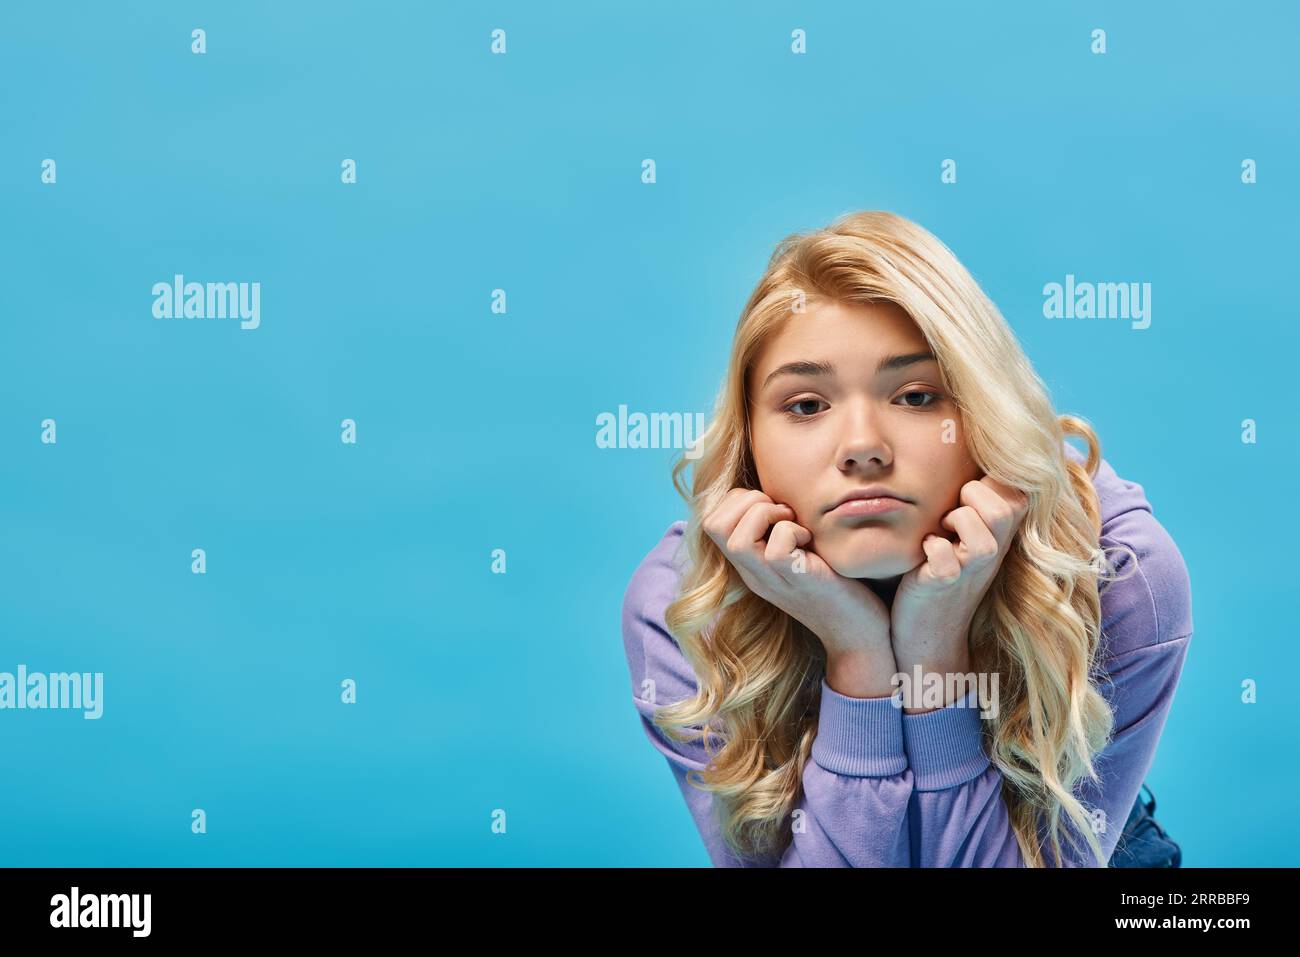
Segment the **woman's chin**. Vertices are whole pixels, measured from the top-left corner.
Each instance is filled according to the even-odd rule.
[[[859,579],[889,579],[903,574],[912,569],[917,563],[905,555],[883,555],[876,553],[869,555],[851,554],[830,556],[822,556],[836,573],[843,577]]]
[[[854,529],[845,534],[841,528],[831,541],[825,533],[816,536],[814,546],[820,555],[835,572],[843,577],[862,579],[888,579],[907,573],[926,557],[918,542],[907,541],[897,530],[876,527],[869,530],[865,528]]]

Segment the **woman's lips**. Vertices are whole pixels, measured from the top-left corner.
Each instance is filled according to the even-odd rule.
[[[878,497],[862,499],[852,499],[843,503],[830,511],[828,515],[835,518],[869,516],[879,515],[904,508],[909,504],[897,498],[887,497]]]

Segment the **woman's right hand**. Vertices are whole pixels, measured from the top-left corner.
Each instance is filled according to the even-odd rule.
[[[891,642],[889,609],[872,589],[860,581],[839,575],[817,553],[803,548],[813,539],[810,531],[794,521],[794,509],[775,502],[761,490],[732,488],[702,522],[703,529],[728,558],[750,590],[804,624],[819,638],[827,651],[827,681],[835,691],[854,697],[890,696],[895,665]]]

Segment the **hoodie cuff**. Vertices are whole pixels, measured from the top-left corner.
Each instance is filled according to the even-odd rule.
[[[902,714],[901,720],[905,751],[914,776],[914,790],[919,791],[937,791],[955,787],[981,774],[992,763],[984,751],[978,694],[973,688],[966,696],[943,708],[920,714]]]
[[[855,698],[838,693],[822,678],[818,731],[811,750],[812,759],[819,765],[832,773],[857,777],[882,777],[900,774],[907,766],[907,756],[904,748],[902,711],[892,696],[876,698]]]

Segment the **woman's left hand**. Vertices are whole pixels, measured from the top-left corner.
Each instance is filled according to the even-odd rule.
[[[957,535],[957,542],[931,533],[922,542],[927,559],[901,577],[891,608],[892,639],[898,670],[912,684],[915,665],[920,664],[923,675],[970,672],[969,630],[975,611],[1001,565],[1012,540],[1028,510],[1028,497],[985,474],[981,479],[968,482],[960,488],[960,505],[944,517],[941,524]],[[918,696],[904,709],[908,713],[924,712]]]

